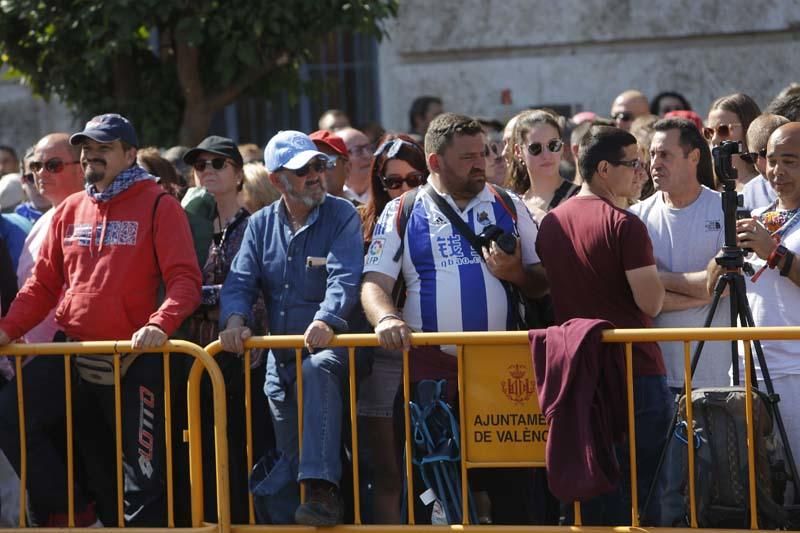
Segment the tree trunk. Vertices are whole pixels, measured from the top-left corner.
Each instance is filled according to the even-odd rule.
[[[213,113],[204,102],[195,102],[193,106],[187,103],[184,108],[178,139],[179,144],[188,147],[195,147],[201,140],[207,136],[211,123],[213,117]]]

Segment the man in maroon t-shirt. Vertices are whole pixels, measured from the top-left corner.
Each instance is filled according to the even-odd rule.
[[[625,131],[615,127],[594,126],[580,143],[578,162],[584,181],[581,192],[549,213],[542,222],[537,239],[537,251],[547,272],[557,324],[573,318],[594,318],[608,320],[618,328],[652,328],[652,317],[659,313],[664,299],[664,289],[657,272],[651,242],[645,225],[634,215],[615,207],[619,198],[628,196],[638,167],[643,164],[638,158],[636,139]],[[644,504],[670,421],[672,400],[666,384],[666,372],[657,343],[636,343],[634,347],[634,390],[639,502]],[[621,486],[619,491],[582,504],[583,524],[621,525],[629,523],[629,489]],[[647,513],[642,509],[643,520],[657,524],[660,490],[656,490]],[[628,448],[618,450],[624,470],[628,468]],[[622,475],[623,482],[627,487],[628,476]]]

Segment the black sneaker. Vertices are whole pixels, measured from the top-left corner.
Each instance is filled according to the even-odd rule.
[[[306,480],[307,500],[298,507],[295,513],[295,520],[296,524],[318,527],[334,526],[342,523],[344,511],[343,504],[336,486],[326,480]]]

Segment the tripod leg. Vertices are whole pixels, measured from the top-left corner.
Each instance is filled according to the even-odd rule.
[[[744,289],[738,286],[737,281],[742,279],[740,274],[725,274],[729,277],[730,293],[729,297],[730,311],[730,326],[733,328],[737,327],[737,319],[739,315],[739,296],[745,294]],[[739,364],[738,349],[738,342],[732,339],[731,344],[731,354],[732,382],[734,386],[740,386],[738,368]]]
[[[719,277],[715,286],[713,293],[713,297],[710,308],[706,317],[703,327],[708,328],[711,324],[722,294],[729,281],[725,275]],[[691,367],[691,375],[694,376],[694,373],[699,362],[699,358],[706,341],[700,340],[697,344],[692,358]]]
[[[785,455],[793,478],[793,482],[795,489],[795,500],[797,501],[800,496],[800,482],[796,465],[779,407],[779,399],[775,396],[773,383],[769,373],[764,353],[761,344],[759,340],[754,340],[753,345],[759,364],[762,375],[781,438],[784,444]],[[742,287],[740,301],[740,309],[744,317],[743,325],[746,327],[756,327],[754,321],[744,289],[744,278],[738,280]]]

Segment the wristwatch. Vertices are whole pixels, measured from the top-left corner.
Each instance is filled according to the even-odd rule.
[[[785,257],[789,250],[784,245],[779,245],[769,254],[767,261],[767,265],[770,269],[774,269],[778,264],[783,257]]]
[[[789,275],[791,268],[795,255],[793,252],[788,251],[785,255],[784,264],[780,270],[780,276],[785,277]]]

